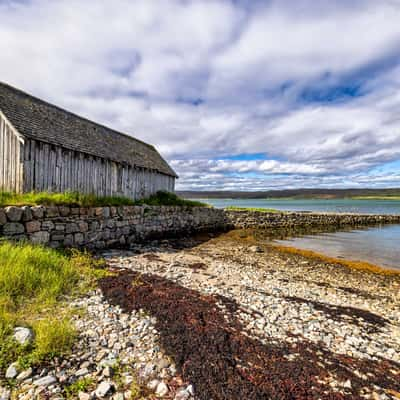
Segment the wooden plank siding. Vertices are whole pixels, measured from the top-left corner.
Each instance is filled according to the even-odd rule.
[[[21,192],[23,188],[23,161],[22,157],[24,144],[23,140],[3,115],[0,112],[0,190],[14,192]]]
[[[74,151],[31,139],[26,139],[23,161],[25,178],[23,188],[23,192],[36,191],[63,192],[68,191],[77,191],[83,193],[91,193],[100,196],[124,196],[134,199],[144,198],[160,190],[174,191],[175,177],[159,173],[158,171],[124,165],[116,162]]]

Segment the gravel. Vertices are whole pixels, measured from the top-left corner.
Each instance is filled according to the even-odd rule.
[[[102,252],[114,275],[86,296],[69,302],[79,337],[69,357],[53,359],[48,365],[23,371],[9,371],[16,380],[16,399],[43,398],[51,400],[66,398],[66,390],[77,382],[86,381],[86,386],[77,390],[73,397],[81,400],[104,399],[127,400],[139,389],[145,399],[161,398],[178,400],[261,399],[400,399],[400,278],[362,272],[281,253],[243,233],[239,235],[227,234],[208,240],[184,239],[151,243],[126,250]],[[8,399],[9,390],[3,382],[0,386],[0,399]]]

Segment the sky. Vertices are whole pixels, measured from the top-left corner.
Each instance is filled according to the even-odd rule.
[[[290,188],[400,187],[400,0],[112,0],[0,0],[0,80],[74,112],[155,145],[179,175],[177,190],[264,190]]]

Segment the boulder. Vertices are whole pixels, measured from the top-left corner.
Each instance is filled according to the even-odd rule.
[[[60,207],[59,208],[59,212],[62,217],[65,217],[70,215],[71,211],[70,207],[62,206]]]
[[[13,206],[10,206],[5,208],[5,212],[7,216],[7,219],[12,222],[20,222],[23,214],[23,212],[22,208]]]
[[[5,213],[3,209],[0,209],[0,225],[4,225],[7,221],[7,218]]]
[[[3,234],[6,236],[10,236],[15,235],[22,234],[25,232],[25,228],[23,224],[16,222],[9,222],[3,225]]]
[[[60,215],[59,208],[56,206],[50,206],[52,207],[48,207],[45,209],[46,213],[46,217],[50,218],[57,217]]]
[[[30,237],[30,241],[35,244],[46,244],[48,243],[50,239],[50,235],[49,232],[45,231],[34,232]]]
[[[36,207],[31,207],[31,210],[34,218],[37,219],[42,219],[44,217],[44,213],[45,209],[43,206],[34,206]]]
[[[31,221],[33,217],[31,209],[29,206],[23,206],[22,209],[23,213],[22,217],[22,221],[25,222]]]
[[[77,245],[82,245],[84,242],[84,235],[81,233],[76,233],[74,236],[74,243]]]
[[[41,225],[40,221],[36,220],[34,220],[32,221],[26,222],[25,226],[26,228],[27,233],[33,233],[41,230]]]

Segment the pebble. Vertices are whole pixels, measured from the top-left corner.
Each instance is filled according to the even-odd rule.
[[[21,327],[16,327],[14,330],[13,338],[20,344],[22,345],[26,345],[30,343],[32,341],[33,337],[33,332],[29,328]]]
[[[53,376],[46,376],[44,377],[43,377],[34,381],[33,384],[35,386],[39,386],[46,387],[51,385],[57,382],[57,379]]]
[[[107,366],[103,369],[103,371],[102,375],[105,377],[112,377],[114,372],[112,368],[113,367]]]
[[[151,390],[155,391],[160,383],[160,381],[156,379],[152,380],[147,384],[147,387]]]
[[[80,391],[78,394],[78,396],[79,400],[91,400],[92,398],[92,396],[90,394],[83,392]]]
[[[157,387],[156,390],[156,395],[162,397],[166,395],[169,391],[168,387],[164,382],[160,382]]]
[[[33,372],[32,368],[31,367],[26,370],[22,371],[16,378],[17,381],[23,381],[31,377]]]
[[[248,249],[252,252],[255,253],[262,253],[265,251],[259,246],[252,246]]]
[[[7,380],[8,379],[12,379],[16,378],[18,374],[17,367],[17,363],[13,363],[7,368],[5,376]]]
[[[399,286],[390,292],[388,288],[381,286],[381,280],[367,275],[360,281],[354,278],[352,274],[344,274],[328,268],[311,268],[312,263],[303,264],[294,262],[292,258],[283,258],[258,246],[239,246],[235,243],[224,242],[224,248],[210,241],[189,251],[171,251],[166,243],[161,252],[157,245],[137,247],[137,251],[116,250],[108,253],[107,260],[112,267],[159,275],[207,295],[219,295],[234,299],[242,307],[237,312],[237,318],[246,326],[247,334],[255,336],[260,340],[293,341],[292,333],[301,335],[312,343],[323,343],[328,350],[338,354],[348,355],[369,360],[374,357],[383,357],[400,363],[400,333]],[[44,391],[51,393],[50,400],[61,397],[63,388],[79,379],[88,378],[95,382],[95,390],[91,393],[87,390],[78,394],[79,400],[106,399],[118,400],[129,399],[132,394],[130,389],[132,382],[137,381],[160,397],[173,398],[177,400],[196,400],[195,382],[182,382],[173,396],[168,387],[170,379],[180,379],[176,366],[162,350],[156,319],[139,310],[127,313],[118,306],[109,304],[97,288],[84,297],[71,301],[70,308],[85,311],[73,318],[79,337],[70,356],[56,360],[41,368],[23,371],[16,375],[17,387],[21,394],[17,400],[30,400]],[[315,304],[361,308],[390,319],[390,324],[372,332],[371,326],[360,321],[355,327],[351,314],[335,318],[323,312]],[[354,370],[355,375],[365,379],[367,388],[363,397],[372,399],[372,393],[381,391],[368,384],[368,377]],[[353,390],[351,380],[337,382],[333,379],[331,386],[339,390]],[[371,298],[341,290],[337,286],[371,293]],[[187,267],[196,263],[207,264],[206,270],[198,269],[195,273]],[[117,370],[124,371],[118,380],[114,377],[115,383],[109,381]],[[147,254],[156,254],[164,261],[160,262]],[[288,301],[290,297],[304,299],[301,302]],[[294,360],[296,355],[288,354],[286,359]],[[27,337],[32,341],[33,335],[31,331]],[[0,400],[3,392],[0,387]]]
[[[95,392],[96,396],[100,398],[104,398],[105,396],[111,392],[113,385],[109,382],[103,381],[105,382],[100,383]]]
[[[11,396],[11,390],[6,388],[4,388],[0,386],[0,400],[10,400]]]
[[[346,388],[351,389],[352,387],[351,381],[349,380],[348,380],[344,383],[343,387]]]
[[[75,376],[77,377],[81,377],[89,374],[89,370],[87,368],[83,368],[75,372]]]
[[[191,394],[190,393],[187,389],[182,388],[178,390],[174,398],[174,400],[189,400],[191,398]]]

